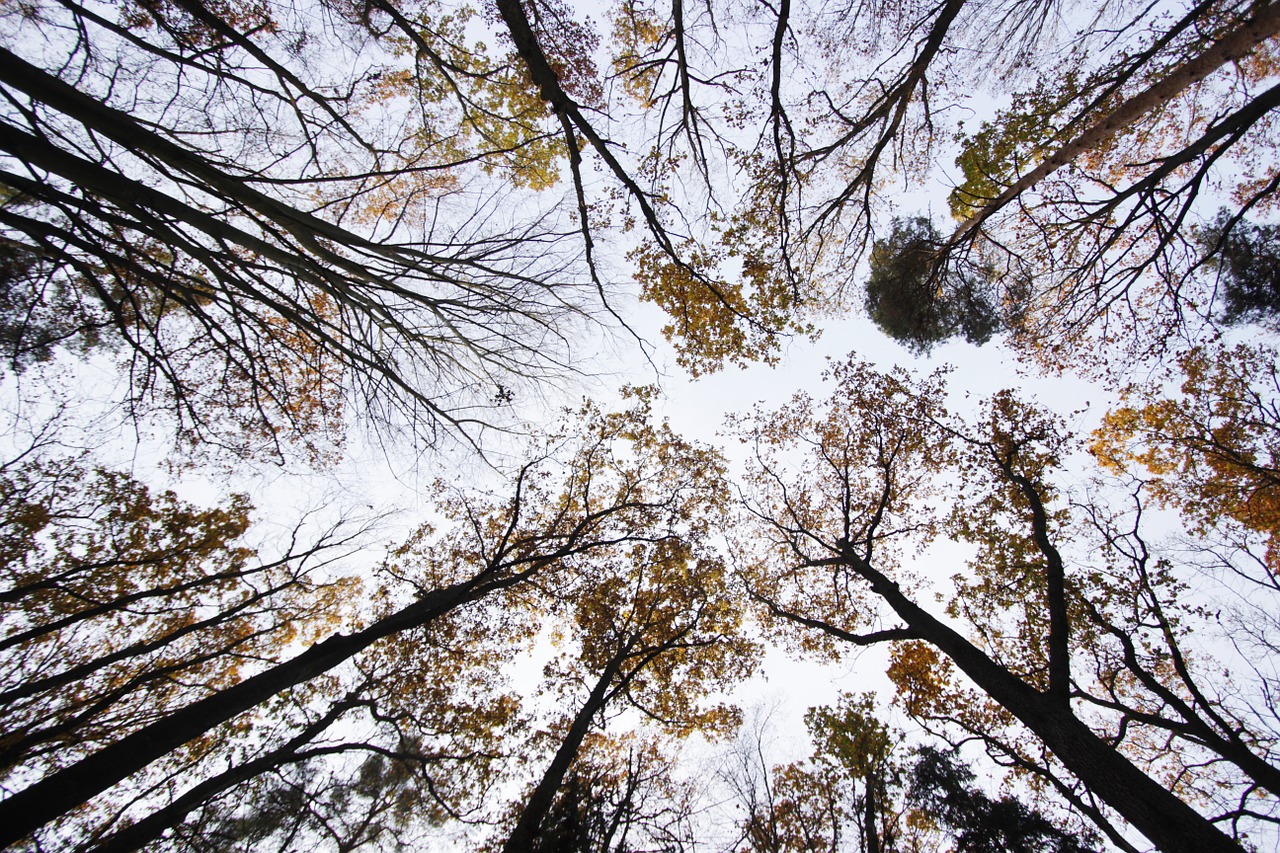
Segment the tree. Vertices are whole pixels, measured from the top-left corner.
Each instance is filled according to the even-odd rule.
[[[1207,614],[1182,597],[1177,567],[1152,555],[1141,530],[1141,512],[1112,512],[1097,502],[1067,504],[1052,479],[1074,443],[1060,422],[1006,392],[993,397],[981,419],[966,424],[943,413],[937,377],[916,384],[901,374],[879,374],[855,360],[833,369],[837,392],[826,405],[801,397],[779,412],[758,413],[738,427],[758,449],[748,506],[758,525],[741,541],[751,594],[785,627],[818,634],[803,641],[812,648],[895,642],[891,673],[912,716],[978,737],[992,753],[1053,786],[1121,845],[1128,844],[1107,818],[1102,803],[1164,850],[1241,849],[1216,823],[1237,827],[1246,813],[1268,814],[1276,792],[1270,730],[1232,711],[1214,687],[1213,664],[1193,665],[1184,647],[1190,632]],[[916,601],[902,557],[943,532],[976,548],[947,611],[956,628],[928,612]],[[949,475],[966,484],[942,509],[933,500]],[[792,467],[787,455],[802,448],[808,454]],[[961,687],[958,671],[978,692]]]
[[[1057,282],[1045,296],[1061,304],[1045,304],[1042,320],[1059,325],[1058,333],[1080,330],[1122,302],[1125,294],[1162,261],[1172,263],[1181,225],[1214,163],[1266,142],[1255,136],[1276,104],[1276,91],[1233,93],[1230,110],[1192,122],[1190,134],[1170,124],[1185,109],[1180,102],[1201,87],[1207,88],[1221,69],[1238,64],[1247,80],[1256,72],[1247,59],[1258,48],[1262,66],[1270,64],[1262,45],[1275,34],[1280,18],[1269,4],[1250,5],[1206,28],[1203,17],[1224,12],[1201,3],[1151,41],[1150,47],[1084,79],[1069,75],[1061,91],[1028,101],[1041,114],[1031,116],[1032,122],[1050,130],[1028,156],[1034,167],[1022,170],[1015,154],[994,168],[977,169],[984,180],[994,178],[997,191],[984,198],[982,190],[960,188],[952,199],[967,216],[948,241],[948,249],[963,245],[1015,200],[1031,212],[1031,221],[1044,227],[1042,270]],[[1116,174],[1122,167],[1110,164],[1116,154],[1134,159],[1133,145],[1147,146],[1147,171],[1120,185],[1108,181],[1102,194],[1043,191],[1039,186],[1067,164],[1081,164],[1088,175],[1100,166]],[[1000,138],[1026,132],[1025,116],[1012,111],[1001,117]],[[1246,208],[1260,200],[1269,190],[1243,186],[1238,189]],[[1160,270],[1175,304],[1181,299],[1175,283],[1180,274]],[[1044,206],[1023,201],[1031,191],[1042,191]],[[1089,283],[1089,290],[1071,284],[1071,276]],[[990,141],[985,129],[975,140]],[[1065,264],[1059,272],[1050,263]]]
[[[745,849],[762,853],[854,849],[867,853],[928,849],[902,803],[898,802],[903,780],[900,759],[901,733],[893,731],[874,716],[874,699],[870,696],[842,695],[837,705],[811,708],[804,719],[815,748],[808,760],[772,768],[759,768],[769,778],[765,786],[768,797],[741,803],[747,813],[743,834]],[[738,785],[739,795],[752,790],[752,786]],[[852,849],[847,838],[857,843]]]
[[[598,33],[559,2],[503,0],[492,9],[493,48],[474,43],[475,10],[384,1],[324,6],[322,28],[286,5],[239,10],[187,0],[103,13],[71,3],[39,8],[46,23],[69,34],[63,57],[29,57],[14,42],[7,64],[10,201],[3,210],[10,243],[24,257],[38,257],[58,290],[82,292],[90,323],[140,355],[137,390],[162,390],[194,430],[227,405],[251,413],[262,440],[321,428],[291,412],[357,396],[432,430],[478,428],[499,389],[568,371],[569,323],[610,306],[613,288],[597,255],[615,221],[644,231],[633,257],[642,295],[663,307],[684,364],[700,372],[734,361],[777,358],[780,335],[812,332],[809,321],[862,295],[864,250],[895,243],[884,187],[899,177],[910,188],[934,177],[937,156],[958,136],[962,179],[951,198],[960,226],[933,247],[930,276],[978,341],[994,328],[988,315],[1016,307],[1034,352],[1137,322],[1166,336],[1204,294],[1184,281],[1201,260],[1193,246],[1204,186],[1234,180],[1238,212],[1267,209],[1276,176],[1252,168],[1270,149],[1272,42],[1280,20],[1273,3],[1206,0],[1166,16],[1152,9],[1114,10],[1067,38],[1051,5],[1029,1],[995,11],[957,0],[913,11],[896,4],[861,15],[836,3],[791,4],[745,12],[719,3],[622,4],[614,15],[608,72],[594,66]],[[1013,104],[971,132],[934,107],[995,89],[1022,91]],[[495,200],[509,189],[547,215],[500,223]],[[567,204],[534,195],[557,181],[563,166],[573,184]],[[218,105],[204,125],[184,117],[212,92]],[[257,388],[248,405],[210,380]],[[305,346],[273,346],[280,322]],[[996,296],[974,285],[1000,270]],[[741,29],[737,42],[723,37],[726,15]],[[587,175],[592,163],[606,176],[604,192]],[[331,47],[345,62],[310,62]],[[194,380],[191,363],[219,365]]]
[[[1049,853],[1087,853],[1092,849],[1085,846],[1077,835],[1063,831],[1037,812],[1008,796],[994,801],[981,791],[971,787],[973,772],[947,754],[926,747],[921,749],[911,772],[911,797],[927,812],[956,835],[956,850],[971,853],[998,853],[1002,851],[1045,851]]]
[[[502,604],[491,599],[375,643],[356,664],[273,698],[237,728],[252,733],[252,744],[235,743],[235,762],[132,821],[121,820],[84,840],[79,849],[130,852],[162,839],[183,848],[212,849],[247,844],[288,848],[299,835],[317,837],[340,849],[391,844],[409,847],[454,822],[487,820],[496,788],[512,775],[508,766],[528,720],[497,670],[527,629]],[[395,556],[387,571],[412,575],[423,556],[424,539],[414,536]]]
[[[867,280],[864,306],[871,319],[887,334],[918,352],[926,352],[935,344],[961,334],[968,343],[985,344],[995,333],[1012,324],[1012,311],[1002,310],[996,300],[1013,297],[997,295],[995,284],[996,270],[966,261],[963,268],[941,276],[934,268],[935,255],[942,246],[942,237],[929,220],[918,217],[910,219],[894,219],[889,237],[876,241],[870,255],[870,274]],[[1017,290],[1008,286],[1004,293],[1011,294]]]
[[[740,615],[728,591],[723,563],[706,548],[705,540],[714,528],[714,508],[709,506],[703,516],[693,522],[689,538],[666,538],[647,546],[632,545],[626,551],[581,564],[568,586],[556,591],[560,607],[570,608],[577,654],[548,663],[547,671],[570,697],[586,689],[572,716],[559,725],[554,756],[526,800],[502,849],[511,853],[534,848],[561,788],[596,721],[608,711],[618,712],[629,706],[658,726],[680,736],[700,732],[707,737],[725,733],[737,721],[736,709],[704,698],[725,691],[752,672],[755,650],[739,630]]]
[[[1280,312],[1280,229],[1272,225],[1256,225],[1243,220],[1236,220],[1226,211],[1221,211],[1217,219],[1199,233],[1199,240],[1211,265],[1216,268],[1224,289],[1225,303],[1221,318],[1228,324],[1256,321],[1267,322]]]
[[[564,425],[565,432],[548,436],[546,452],[516,471],[510,498],[489,500],[442,499],[440,511],[455,527],[442,541],[432,541],[430,529],[421,530],[400,556],[418,556],[408,571],[395,571],[417,594],[350,633],[336,633],[292,658],[267,664],[174,709],[24,787],[0,803],[3,844],[18,841],[178,749],[297,686],[306,684],[389,638],[439,623],[461,608],[516,587],[537,576],[552,575],[597,551],[626,547],[627,542],[659,542],[677,535],[684,519],[700,517],[702,504],[720,499],[709,491],[720,463],[713,453],[678,439],[667,427],[651,424],[642,398],[630,412],[606,414],[590,408]],[[548,474],[562,464],[558,479]]]
[[[677,764],[670,745],[662,739],[632,735],[612,736],[594,731],[585,739],[546,816],[531,849],[545,853],[604,853],[640,850],[680,851],[697,847],[699,839],[695,822],[696,785],[673,778]]]
[[[1012,109],[974,137],[961,159],[989,157],[997,163],[973,170],[995,190],[978,189],[971,178],[953,196],[953,209],[963,221],[947,241],[948,251],[990,238],[1012,254],[1029,260],[1036,273],[1031,297],[1033,328],[1026,341],[1052,361],[1064,359],[1082,338],[1101,327],[1103,340],[1120,341],[1135,353],[1160,352],[1204,296],[1186,283],[1196,263],[1194,228],[1183,227],[1196,216],[1195,201],[1211,175],[1237,158],[1247,159],[1270,144],[1265,134],[1278,93],[1253,89],[1252,81],[1265,79],[1271,59],[1267,41],[1275,35],[1278,16],[1269,3],[1224,10],[1200,3],[1152,39],[1146,49],[1119,57],[1114,66],[1065,76],[1064,85],[1027,96],[1028,110]],[[1242,211],[1262,202],[1274,190],[1264,181],[1243,180],[1235,187]],[[1216,113],[1199,105],[1220,92],[1224,100]],[[1030,148],[1021,163],[1018,154],[981,147]],[[1240,87],[1221,79],[1234,68]],[[1077,174],[1092,182],[1096,189],[1080,185]],[[1073,174],[1059,176],[1069,164]]]
[[[293,763],[300,763],[317,755],[332,754],[335,750],[309,746],[358,703],[345,700],[336,703],[317,719],[309,720],[283,744],[204,780],[167,804],[120,828],[100,827],[82,836],[78,849],[91,849],[124,853],[142,849],[169,832],[191,845],[216,846],[248,840],[261,841],[283,827],[291,819],[299,826],[307,817],[295,811],[287,813],[279,807],[280,801],[291,795],[280,790],[288,787],[287,782],[270,788],[270,774]],[[251,815],[240,814],[236,819],[218,811],[212,818],[206,814],[223,794],[239,787],[242,798],[246,794]],[[264,797],[254,790],[254,786],[268,788]],[[184,821],[193,811],[200,816]],[[293,798],[295,803],[306,796]]]
[[[956,181],[950,208],[959,222],[919,257],[908,251],[905,266],[927,272],[935,294],[967,293],[975,269],[998,269],[993,294],[970,304],[1016,308],[1020,346],[1049,365],[1068,365],[1084,339],[1126,343],[1134,357],[1157,353],[1200,315],[1211,296],[1193,274],[1202,260],[1194,236],[1207,215],[1202,200],[1217,182],[1233,194],[1232,215],[1272,209],[1276,175],[1258,164],[1274,159],[1274,40],[1280,19],[1272,2],[1188,2],[1166,16],[1151,9],[1118,10],[1066,27],[1069,6],[1029,2],[991,9],[959,0],[920,7],[788,3],[737,17],[747,43],[740,69],[731,61],[733,93],[714,101],[750,141],[728,155],[747,191],[721,191],[715,198],[733,206],[696,241],[704,256],[719,260],[721,229],[743,250],[742,294],[730,301],[765,318],[782,303],[751,299],[785,287],[787,313],[803,318],[845,308],[865,291],[867,250],[895,242],[896,194]],[[672,85],[670,98],[653,106],[663,115],[708,116],[714,87]],[[680,60],[664,64],[660,47],[673,42],[660,15],[652,12],[642,20],[658,29],[648,63],[634,63],[635,74],[678,80]],[[996,116],[971,129],[952,117],[979,92],[1009,101]],[[958,141],[958,178],[937,167]],[[661,159],[677,188],[680,157]],[[704,120],[700,140],[713,148],[718,138]],[[773,276],[756,276],[754,258],[766,258]],[[692,142],[679,153],[696,164]],[[871,309],[884,290],[876,280]],[[720,80],[702,72],[696,82]]]
[[[193,849],[213,851],[242,849],[244,845],[261,846],[275,834],[295,838],[304,833],[319,832],[321,837],[341,850],[350,850],[387,841],[386,836],[393,836],[396,825],[406,822],[417,800],[405,793],[412,773],[410,764],[374,755],[364,760],[351,776],[339,779],[328,779],[318,785],[308,767],[303,764],[302,773],[277,779],[254,799],[252,812],[246,815],[228,816],[199,827],[199,833],[188,842]],[[357,818],[350,827],[343,824]]]
[[[95,335],[121,352],[131,381],[132,403],[167,407],[190,440],[278,454],[292,441],[322,452],[342,432],[342,404],[353,402],[377,424],[409,426],[431,442],[447,433],[468,436],[503,417],[493,401],[500,391],[571,371],[569,329],[595,313],[599,290],[575,270],[576,258],[554,204],[541,201],[535,190],[552,184],[565,149],[542,127],[545,117],[520,68],[463,39],[468,13],[380,4],[323,6],[315,19],[284,3],[243,8],[194,2],[124,4],[104,12],[77,4],[39,4],[31,9],[45,27],[68,34],[60,55],[32,53],[20,36],[0,56],[0,82],[7,94],[0,148],[8,153],[0,218],[7,253],[11,365],[46,357],[51,345]],[[527,218],[498,202],[513,191],[527,202]],[[407,99],[419,111],[397,124],[395,99]],[[77,310],[53,324],[40,318],[64,304]]]
[[[720,11],[708,2],[705,8],[675,0],[668,12],[628,2],[615,17],[613,68],[621,89],[647,108],[639,119],[656,121],[651,144],[642,145],[638,162],[626,163],[626,148],[614,142],[609,126],[624,126],[635,118],[619,104],[612,111],[581,102],[570,90],[556,65],[565,63],[547,48],[550,41],[532,22],[543,3],[499,0],[497,7],[509,37],[541,97],[560,122],[570,152],[588,148],[618,185],[613,195],[631,205],[624,218],[624,229],[642,225],[648,241],[631,252],[642,297],[655,303],[672,319],[663,331],[678,351],[681,364],[695,373],[717,371],[723,364],[776,359],[783,336],[813,333],[800,311],[803,303],[811,300],[788,253],[776,250],[773,207],[756,204],[775,182],[771,171],[751,165],[756,158],[735,142],[733,130],[745,126],[737,82],[756,76],[745,68],[716,69],[725,45],[716,23]],[[698,216],[702,199],[692,205],[678,204],[684,160],[693,163],[696,183],[711,191],[739,192],[716,183],[718,167],[713,151],[751,183],[740,209],[726,222],[716,215]],[[588,205],[580,156],[570,155],[570,165],[579,202],[579,220],[589,256],[595,244],[593,214],[603,205]],[[703,93],[722,103],[703,105]]]

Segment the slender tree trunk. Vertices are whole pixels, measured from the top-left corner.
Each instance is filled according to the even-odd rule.
[[[1055,152],[1004,190],[998,197],[988,202],[955,230],[943,250],[954,248],[971,232],[1019,196],[1082,154],[1102,146],[1116,134],[1153,110],[1162,106],[1227,63],[1241,59],[1264,41],[1280,32],[1280,2],[1264,2],[1258,6],[1255,13],[1201,53],[1126,101]]]
[[[847,561],[918,635],[944,653],[983,691],[1026,725],[1079,780],[1165,853],[1242,853],[1241,846],[1100,738],[1051,694],[1039,692],[999,665],[971,643],[910,600],[896,584],[862,560],[846,554]]]
[[[550,764],[529,798],[503,848],[504,853],[527,853],[531,851],[554,800],[555,795],[577,754],[595,716],[607,703],[610,689],[627,657],[624,650],[611,659],[601,674],[588,698],[575,717]]]
[[[878,787],[874,774],[869,773],[865,783],[866,789],[864,799],[864,815],[863,813],[865,847],[866,853],[882,853],[878,831],[878,805],[877,801]]]
[[[282,765],[299,760],[299,749],[323,732],[356,702],[341,702],[331,708],[325,716],[307,726],[282,746],[257,758],[233,767],[194,786],[165,807],[93,844],[94,853],[133,853],[160,837],[165,831],[178,824],[191,812],[232,787]]]
[[[523,579],[527,572],[500,580],[478,582],[478,578],[426,594],[422,599],[352,635],[337,634],[292,659],[187,706],[54,773],[0,803],[0,848],[6,847],[80,805],[177,748],[294,685],[301,684],[337,666],[384,637],[425,625],[462,605]]]

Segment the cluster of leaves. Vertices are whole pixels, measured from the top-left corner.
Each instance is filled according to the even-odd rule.
[[[1255,224],[1244,221],[1235,222],[1229,212],[1222,211],[1214,222],[1200,232],[1199,239],[1212,266],[1216,268],[1224,285],[1223,321],[1229,324],[1252,322],[1271,322],[1280,312],[1280,227],[1268,224]]]
[[[956,834],[956,850],[968,853],[999,853],[1003,851],[1042,851],[1046,853],[1091,853],[1095,848],[1079,834],[1065,831],[1019,801],[1007,796],[994,800],[973,785],[973,772],[948,754],[929,747],[923,747],[911,769],[910,796],[933,820]]]
[[[1119,406],[1108,413],[1090,449],[1106,465],[1117,472],[1139,467],[1150,478],[1146,488],[1160,501],[1181,511],[1204,537],[1230,522],[1265,538],[1267,565],[1280,572],[1280,478],[1280,446],[1276,442],[1276,425],[1280,423],[1280,379],[1277,375],[1276,351],[1268,346],[1204,347],[1188,351],[1179,360],[1177,374],[1182,379],[1179,396],[1173,397],[1147,385],[1130,388]]]
[[[743,245],[728,251],[721,245],[708,252],[689,251],[688,261],[673,260],[659,250],[646,246],[631,252],[642,297],[660,306],[670,319],[661,331],[677,350],[677,362],[695,377],[717,371],[730,364],[744,367],[753,362],[776,364],[784,336],[813,333],[810,326],[798,321],[794,309],[795,293],[771,262]],[[727,262],[739,263],[748,286],[737,282],[709,277]],[[740,243],[741,235],[739,229],[727,229],[722,241],[726,246]]]
[[[961,151],[955,161],[965,179],[948,196],[949,211],[955,219],[963,221],[978,212],[982,206],[995,200],[1016,177],[1033,167],[1062,142],[1062,133],[1053,127],[1061,113],[1076,103],[1083,88],[1072,74],[1058,71],[1052,81],[1042,80],[1032,91],[1019,93],[1016,99],[1017,108],[1003,111],[990,121],[983,121],[977,131],[960,139]]]
[[[0,672],[1,844],[85,848],[398,845],[476,825],[495,851],[679,849],[699,842],[694,790],[675,769],[674,743],[732,734],[741,716],[725,696],[756,670],[761,635],[816,658],[885,642],[899,706],[938,736],[978,744],[1042,805],[1062,803],[1071,832],[1010,796],[992,799],[948,753],[904,751],[867,697],[810,712],[813,758],[771,772],[770,797],[749,799],[738,842],[754,850],[836,849],[850,835],[867,851],[1028,849],[1074,853],[1093,847],[1086,820],[1122,850],[1138,832],[1164,850],[1233,851],[1280,820],[1274,673],[1250,654],[1275,655],[1280,539],[1275,351],[1200,344],[1176,362],[1177,394],[1149,382],[1130,386],[1093,439],[1098,485],[1074,489],[1070,470],[1082,442],[1064,420],[1011,392],[996,393],[970,418],[946,411],[943,373],[920,379],[849,358],[829,371],[836,392],[737,418],[734,428],[756,457],[738,491],[720,457],[653,420],[654,390],[634,391],[629,411],[583,410],[545,431],[498,495],[435,488],[435,519],[365,572],[368,591],[332,564],[358,541],[342,526],[265,551],[247,543],[252,507],[241,496],[204,510],[117,470],[38,454],[0,470]],[[955,336],[980,345],[999,333],[1058,369],[1085,342],[1127,342],[1129,356],[1160,354],[1215,323],[1271,322],[1278,309],[1275,139],[1280,5],[1232,0],[1108,10],[1062,41],[1044,4],[854,4],[620,3],[604,78],[596,28],[561,0],[497,0],[480,12],[464,3],[133,0],[112,6],[33,0],[0,14],[0,338],[6,371],[35,383],[60,354],[118,360],[133,413],[161,410],[193,466],[215,456],[334,462],[356,417],[433,444],[503,425],[515,393],[580,371],[579,331],[598,316],[620,317],[604,247],[620,210],[640,295],[663,309],[680,363],[693,374],[780,358],[783,340],[858,292],[871,319],[918,355]],[[985,76],[1038,82],[961,142],[954,231],[880,207],[888,180],[927,180],[949,114],[931,105],[980,93]],[[964,548],[938,618],[928,611],[916,558],[944,538]],[[1192,549],[1159,549],[1143,515],[1152,500],[1186,519]],[[506,673],[545,651],[540,704],[513,694]],[[1198,198],[1227,189],[1234,207],[1207,220]],[[1216,272],[1225,305],[1216,311],[1203,271]]]
[[[927,353],[932,346],[958,335],[973,344],[985,344],[996,333],[1008,327],[1010,314],[1001,307],[995,269],[980,263],[941,257],[944,239],[930,220],[922,217],[893,220],[889,235],[875,242],[870,255],[870,273],[867,279],[864,307],[870,317],[881,330],[917,353]],[[949,265],[945,270],[939,266],[944,263]]]

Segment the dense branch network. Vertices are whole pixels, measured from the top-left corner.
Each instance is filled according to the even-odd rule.
[[[0,343],[7,382],[51,396],[61,375],[117,369],[135,425],[158,422],[186,465],[304,461],[319,473],[361,423],[388,441],[473,450],[491,429],[524,430],[515,413],[591,372],[599,334],[621,328],[653,356],[626,308],[637,297],[661,308],[676,362],[693,374],[781,359],[786,338],[860,311],[919,356],[959,335],[975,345],[1003,335],[1026,366],[1118,378],[1114,406],[1091,436],[1011,390],[948,412],[945,370],[922,378],[850,358],[831,367],[835,393],[734,417],[731,427],[754,459],[736,488],[719,453],[681,438],[651,414],[658,389],[627,389],[630,410],[583,409],[529,435],[525,460],[489,495],[442,483],[428,489],[434,519],[376,559],[366,524],[299,525],[249,544],[256,513],[242,495],[203,508],[42,435],[0,467],[0,844],[29,849],[213,849],[315,843],[341,849],[457,843],[503,850],[818,850],[855,836],[864,851],[895,853],[971,845],[1079,853],[1103,839],[1121,850],[1237,851],[1280,824],[1279,680],[1280,390],[1273,347],[1221,343],[1224,325],[1275,326],[1280,302],[1276,159],[1280,7],[1266,0],[1211,0],[1156,6],[1062,2],[758,3],[622,0],[608,10],[608,35],[564,0],[285,2],[36,0],[0,12]],[[929,742],[981,751],[1036,808],[978,787],[956,753],[925,746],[908,755],[869,695],[810,712],[811,758],[774,768],[758,738],[725,775],[743,810],[715,834],[706,788],[676,757],[685,737],[729,738],[743,717],[726,695],[753,674],[767,642],[828,661],[851,649],[886,648],[896,702]],[[901,204],[915,192],[949,193],[950,225]],[[1184,522],[1177,548],[1151,530],[1156,508]],[[518,695],[509,676],[537,662],[537,695]],[[949,582],[929,563],[945,541]]]

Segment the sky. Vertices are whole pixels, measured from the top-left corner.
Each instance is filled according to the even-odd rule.
[[[535,421],[587,394],[609,404],[622,383],[660,383],[663,392],[655,409],[682,434],[722,448],[737,469],[742,465],[742,448],[722,435],[726,416],[755,406],[778,407],[800,389],[824,397],[821,377],[828,364],[854,353],[882,368],[903,365],[924,374],[941,365],[951,365],[949,409],[963,413],[994,392],[1011,386],[1071,417],[1078,431],[1088,432],[1113,401],[1102,388],[1074,376],[1046,377],[1024,367],[998,339],[981,348],[958,340],[937,346],[926,356],[915,356],[877,330],[855,305],[845,316],[822,320],[819,340],[793,339],[784,346],[778,365],[733,366],[693,380],[676,364],[674,351],[661,337],[662,316],[652,305],[631,305],[626,313],[637,332],[652,346],[652,367],[623,336],[585,348],[593,378],[542,393],[530,391],[521,408]],[[64,372],[56,393],[42,393],[25,402],[18,416],[37,423],[60,402],[72,403],[70,415],[85,429],[84,444],[102,441],[104,461],[174,486],[186,498],[210,504],[228,491],[249,491],[269,529],[287,529],[294,517],[313,511],[319,524],[344,508],[362,517],[381,517],[381,526],[358,562],[375,566],[383,548],[432,515],[423,487],[438,476],[480,487],[500,488],[500,474],[476,458],[416,452],[410,446],[354,435],[344,461],[317,477],[300,470],[268,466],[214,472],[166,467],[167,438],[160,427],[140,426],[109,405],[123,381],[104,355],[85,363],[49,365],[49,373]],[[776,648],[767,654],[759,677],[738,690],[734,697],[747,709],[767,708],[778,737],[778,760],[796,757],[806,749],[800,720],[808,706],[833,701],[840,690],[887,690],[884,649],[867,650],[830,665],[795,660]],[[943,149],[939,179],[930,189],[896,199],[896,213],[909,215],[929,211],[944,211],[948,154]],[[965,553],[944,543],[932,548],[918,561],[917,569],[942,584],[961,566]],[[6,393],[22,396],[27,381],[11,374],[1,379]],[[519,441],[499,445],[491,461],[500,466]],[[969,105],[976,119],[993,108],[993,100]],[[603,5],[582,6],[596,21],[603,21]],[[528,674],[539,671],[537,651],[524,664]],[[19,433],[9,430],[10,442],[20,442]]]

